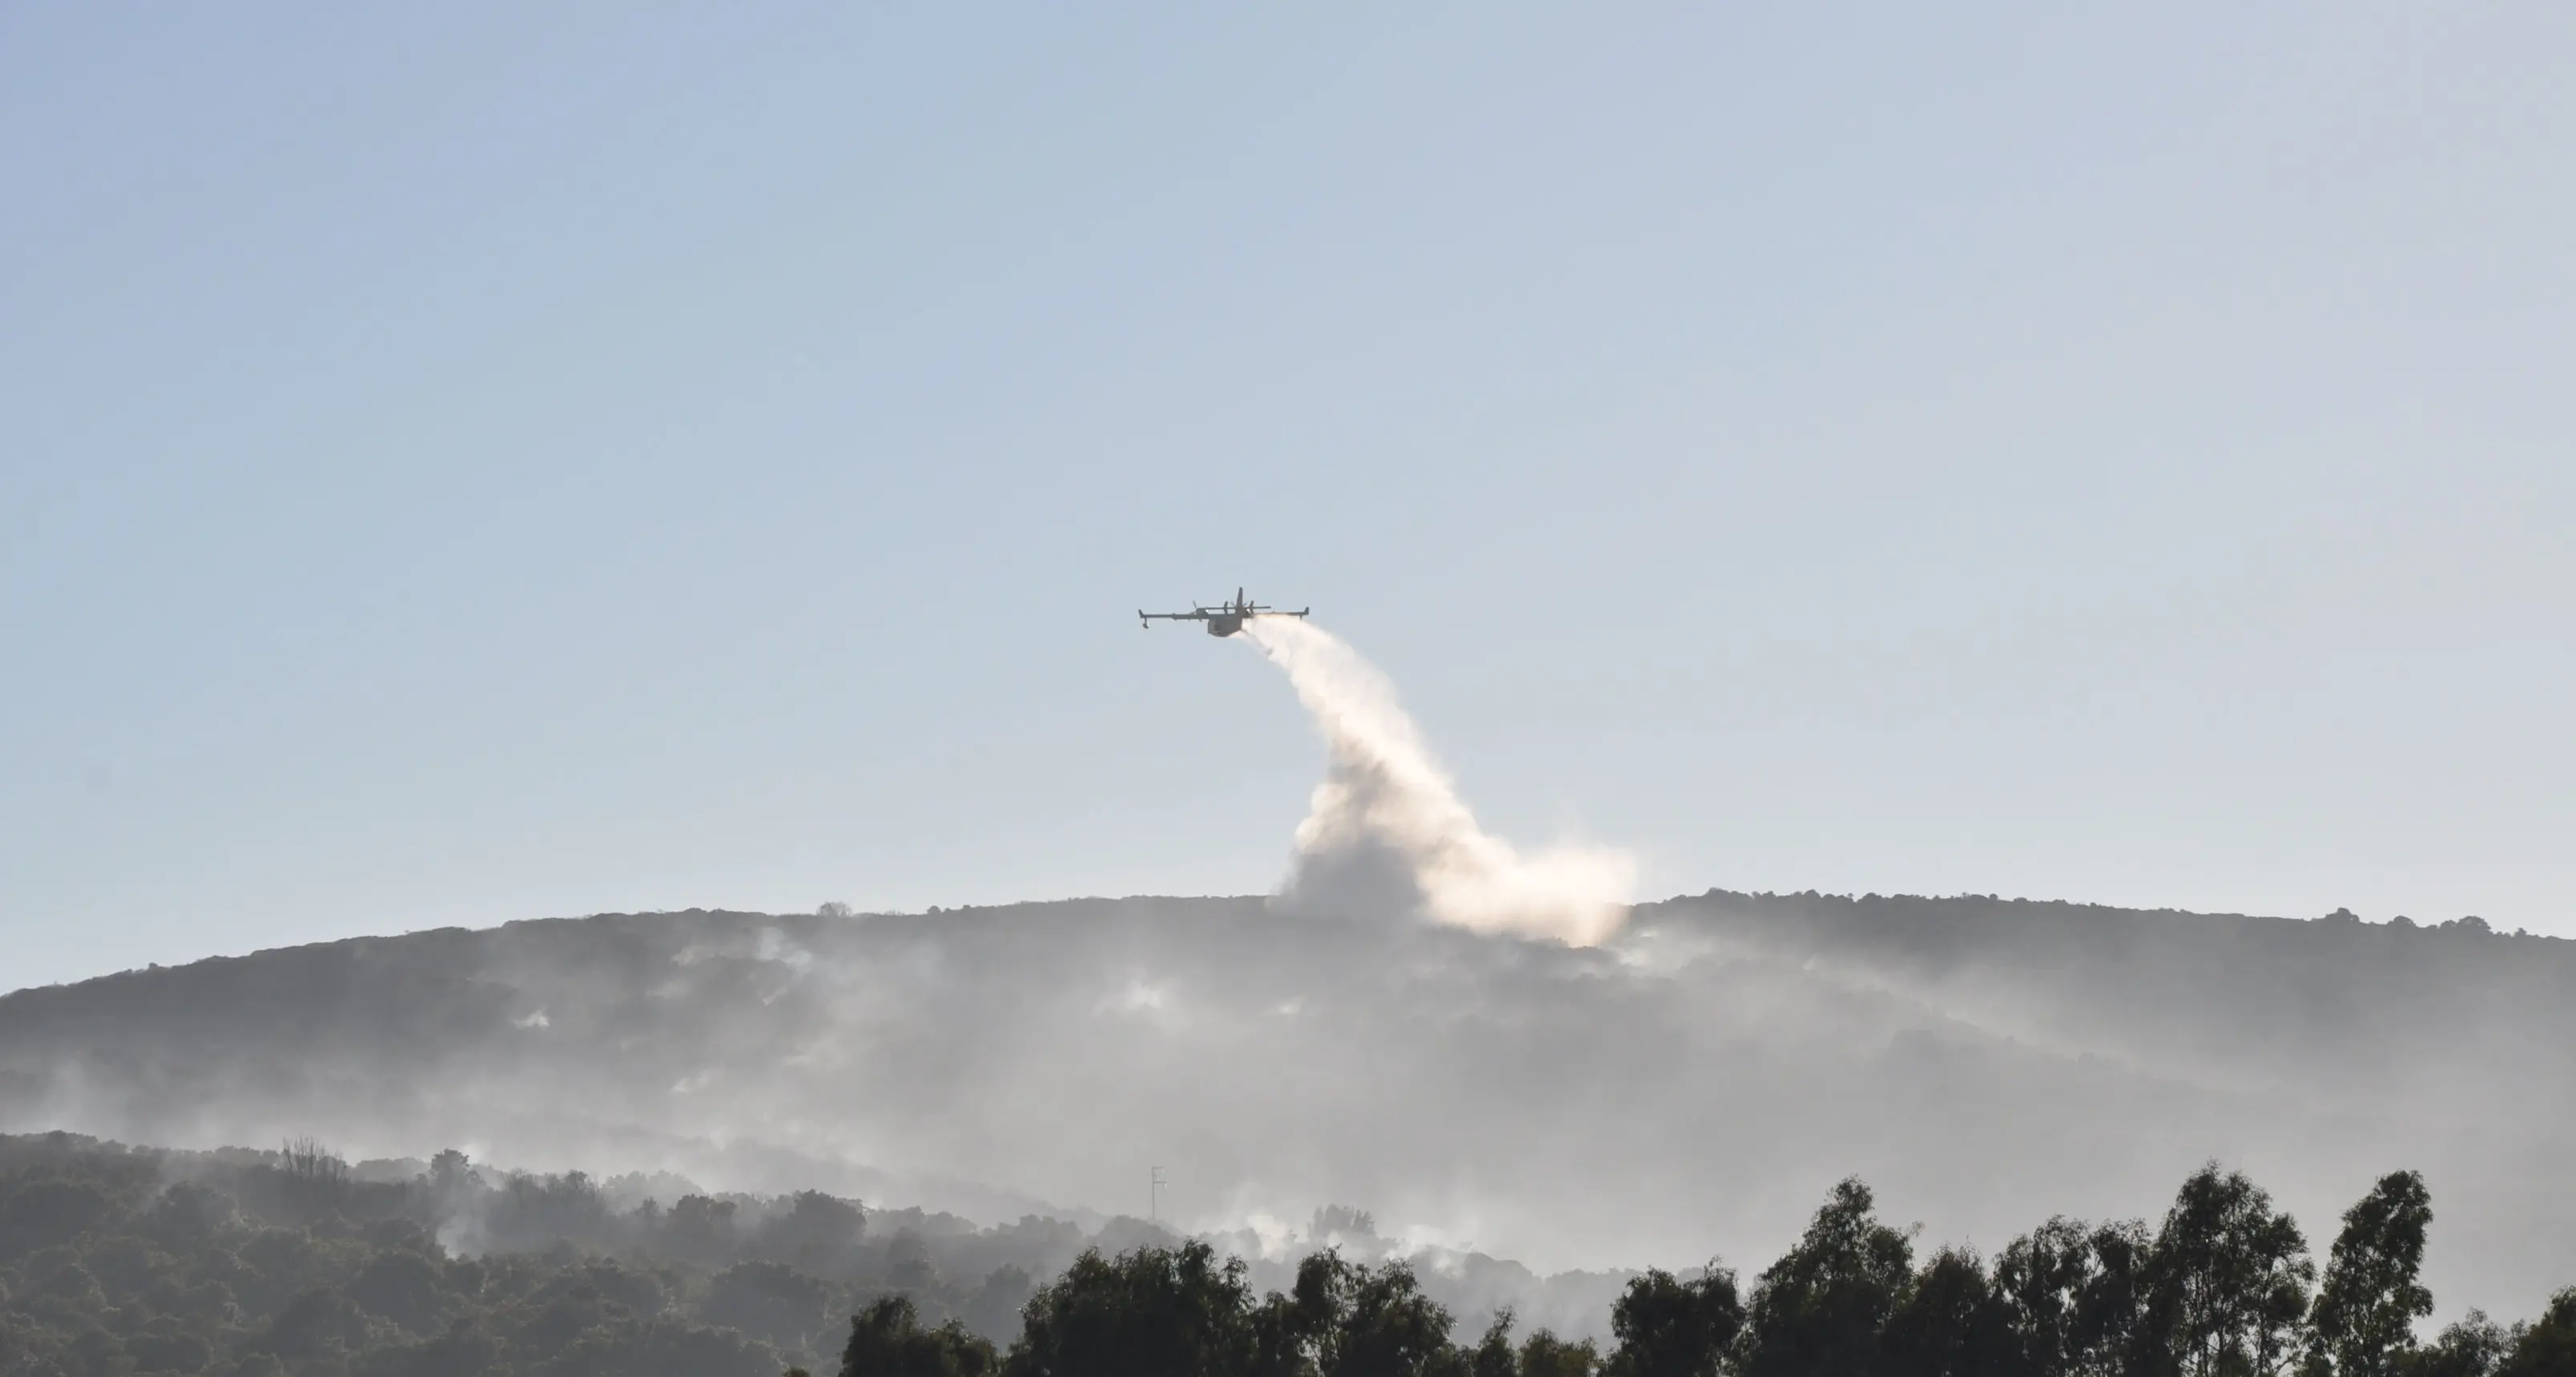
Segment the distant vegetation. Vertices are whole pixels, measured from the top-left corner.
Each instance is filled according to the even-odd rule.
[[[1955,1247],[1929,1251],[1878,1216],[1870,1190],[1856,1179],[1835,1186],[1792,1249],[1749,1278],[1724,1268],[1635,1274],[1616,1299],[1605,1344],[1516,1329],[1508,1312],[1460,1324],[1406,1264],[1314,1251],[1264,1295],[1248,1267],[1201,1242],[1140,1235],[1131,1246],[1051,1219],[986,1230],[916,1212],[876,1212],[816,1191],[777,1197],[651,1196],[652,1181],[488,1173],[450,1152],[401,1179],[351,1167],[310,1141],[277,1152],[161,1153],[53,1134],[0,1139],[0,1375],[77,1377],[190,1372],[242,1377],[766,1377],[797,1368],[862,1377],[1716,1377],[2569,1377],[2576,1372],[2576,1287],[2560,1292],[2537,1319],[2504,1327],[2476,1313],[2419,1341],[2434,1300],[2418,1280],[2433,1204],[2415,1172],[2390,1173],[2346,1213],[2320,1265],[2300,1227],[2244,1176],[2208,1166],[2185,1181],[2161,1220],[2090,1224],[2053,1218],[1986,1258]],[[1335,1210],[1316,1223],[1367,1227],[1364,1215]]]
[[[1939,1238],[2004,1239],[2053,1213],[2133,1213],[2209,1158],[2248,1165],[2287,1209],[2327,1219],[2394,1162],[2418,1168],[2443,1198],[2443,1238],[2428,1275],[2455,1302],[2537,1314],[2545,1280],[2576,1276],[2576,1198],[2562,1184],[2576,1129],[2576,941],[2495,933],[2464,918],[2440,926],[2147,912],[2000,898],[1712,893],[1640,906],[1615,948],[1582,950],[1409,924],[1284,917],[1259,898],[1088,900],[923,914],[644,913],[357,939],[0,994],[0,1133],[66,1129],[142,1144],[268,1143],[284,1126],[368,1151],[470,1141],[493,1161],[666,1169],[743,1188],[924,1201],[987,1221],[1132,1199],[1151,1160],[1182,1161],[1183,1208],[1300,1219],[1318,1202],[1364,1199],[1432,1237],[1541,1258],[1764,1256],[1795,1235],[1817,1193],[1847,1174],[1879,1184]],[[1564,1334],[1577,1307],[1500,1285],[1439,1296],[1469,1318],[1503,1302]],[[1624,1276],[1582,1287],[1581,1314],[1603,1316]]]

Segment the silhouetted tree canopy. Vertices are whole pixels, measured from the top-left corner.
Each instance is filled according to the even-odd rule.
[[[2148,1377],[2177,1372],[2184,1377],[2274,1377],[2288,1366],[2297,1350],[2314,1269],[2297,1223],[2273,1209],[2269,1196],[2241,1173],[2221,1172],[2214,1162],[2188,1178],[2167,1214],[2150,1253],[2147,1327],[2137,1369]]]
[[[1206,1244],[1192,1241],[1177,1249],[1138,1249],[1110,1259],[1088,1250],[1059,1279],[1037,1292],[1024,1311],[1024,1333],[1008,1364],[1013,1377],[1184,1377],[1245,1370],[1253,1354],[1247,1317],[1251,1300],[1240,1261],[1220,1261]]]
[[[2512,1348],[2499,1367],[2496,1377],[2576,1377],[2576,1286],[2557,1292],[2539,1321],[2517,1335]]]
[[[2344,1227],[2333,1246],[2311,1315],[2312,1342],[2307,1367],[2317,1377],[2386,1377],[2403,1369],[2415,1346],[2413,1323],[2433,1312],[2433,1296],[2418,1280],[2432,1213],[2429,1192],[2419,1174],[2403,1170],[2380,1178],[2370,1193],[2343,1215]]]
[[[841,1377],[983,1377],[999,1365],[995,1349],[989,1341],[970,1334],[955,1320],[935,1329],[921,1327],[913,1301],[904,1295],[882,1298],[853,1319],[839,1370]]]
[[[1889,1316],[1880,1335],[1881,1371],[1887,1377],[2013,1377],[2024,1369],[2025,1353],[2011,1322],[2011,1312],[1997,1294],[1979,1257],[1967,1251],[1944,1249],[1930,1259]]]
[[[1617,1344],[1607,1369],[1611,1377],[1715,1377],[1742,1328],[1745,1318],[1733,1275],[1712,1261],[1699,1278],[1685,1281],[1661,1270],[1651,1270],[1632,1280],[1612,1310],[1611,1325]]]
[[[1878,1221],[1870,1188],[1854,1178],[1837,1184],[1795,1247],[1761,1274],[1748,1310],[1740,1368],[1746,1377],[1869,1377],[1877,1370],[1880,1331],[1911,1283],[1911,1244],[1905,1234]]]

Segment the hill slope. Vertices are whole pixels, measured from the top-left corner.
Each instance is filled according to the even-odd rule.
[[[1371,1207],[1391,1225],[1556,1267],[1772,1256],[1834,1178],[1859,1172],[1930,1239],[1995,1244],[2051,1214],[2150,1215],[2203,1158],[2242,1164],[2300,1214],[2319,1247],[2373,1175],[2403,1165],[2427,1171],[2438,1212],[2430,1274],[2444,1301],[2524,1314],[2576,1272],[2576,1209],[2563,1164],[2576,1158],[2576,943],[2487,933],[1958,899],[1710,894],[1641,907],[1623,939],[1593,951],[1407,926],[1277,917],[1258,899],[1133,899],[853,918],[702,912],[607,916],[335,942],[0,997],[0,1129],[66,1128],[142,1141],[208,1146],[310,1132],[355,1155],[423,1154],[444,1145],[527,1166],[681,1170],[706,1183],[759,1190],[813,1185],[1006,1219],[1037,1199],[1136,1213],[1151,1165],[1170,1169],[1166,1212],[1193,1228],[1299,1219],[1329,1200]]]

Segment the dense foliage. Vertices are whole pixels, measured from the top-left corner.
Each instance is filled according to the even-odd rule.
[[[0,1374],[194,1373],[401,1377],[552,1373],[565,1377],[767,1377],[840,1349],[852,1315],[889,1296],[1007,1338],[1031,1289],[1029,1265],[1071,1260],[1087,1242],[1078,1227],[1049,1219],[985,1230],[911,1210],[866,1217],[854,1203],[811,1192],[777,1198],[681,1194],[667,1207],[637,1192],[645,1183],[486,1173],[450,1152],[403,1180],[368,1180],[309,1143],[282,1152],[198,1154],[143,1151],[57,1134],[0,1139]]]
[[[2347,1214],[2320,1287],[2299,1228],[2248,1179],[2211,1166],[2189,1178],[2158,1228],[2132,1223],[2089,1228],[2060,1218],[2011,1243],[1991,1266],[1971,1252],[1946,1248],[1917,1264],[1910,1234],[1878,1220],[1869,1188],[1854,1180],[1837,1185],[1799,1242],[1739,1295],[1736,1277],[1713,1264],[1688,1280],[1655,1270],[1634,1278],[1617,1304],[1609,1353],[1538,1331],[1510,1345],[1507,1318],[1467,1347],[1451,1341],[1449,1315],[1423,1299],[1403,1264],[1356,1268],[1328,1253],[1307,1259],[1293,1292],[1254,1299],[1237,1264],[1220,1264],[1201,1244],[1085,1258],[1031,1301],[1022,1340],[1003,1354],[983,1344],[943,1351],[946,1367],[890,1365],[854,1340],[842,1377],[997,1371],[1004,1377],[1197,1377],[1202,1374],[1284,1377],[1851,1377],[2255,1377],[2402,1374],[2408,1377],[2576,1377],[2576,1288],[2561,1294],[2538,1323],[2503,1329],[2475,1312],[2425,1346],[2412,1333],[2431,1301],[2417,1280],[2430,1204],[2414,1173],[2391,1174]]]
[[[1745,1284],[1724,1267],[1635,1275],[1612,1308],[1608,1345],[1515,1326],[1508,1311],[1466,1336],[1403,1260],[1356,1261],[1329,1247],[1303,1258],[1284,1288],[1261,1292],[1248,1265],[1199,1240],[1157,1239],[1114,1250],[1055,1220],[975,1232],[910,1212],[870,1216],[830,1195],[626,1197],[650,1183],[485,1174],[451,1152],[402,1179],[366,1179],[311,1143],[268,1154],[144,1152],[58,1134],[0,1140],[0,1374],[53,1377],[202,1372],[228,1377],[773,1377],[837,1349],[841,1377],[2079,1377],[2576,1377],[2576,1288],[2560,1293],[2536,1321],[2504,1327],[2475,1312],[2425,1342],[2414,1331],[2433,1303],[2418,1277],[2433,1206],[2420,1176],[2393,1172],[2348,1211],[2319,1271],[2301,1229],[2250,1180],[2212,1165],[2192,1175],[2157,1224],[2048,1221],[1988,1258],[1956,1247],[1918,1258],[1913,1234],[1883,1221],[1858,1180],[1836,1185],[1796,1245]]]

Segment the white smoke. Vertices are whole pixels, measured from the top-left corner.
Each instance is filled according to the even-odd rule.
[[[1625,922],[1635,877],[1635,859],[1622,849],[1563,843],[1525,855],[1481,829],[1398,700],[1391,682],[1345,643],[1301,618],[1269,617],[1248,622],[1244,632],[1288,677],[1328,744],[1328,769],[1296,834],[1296,861],[1278,899],[1284,908],[1343,914],[1395,911],[1478,932],[1559,939],[1575,946],[1596,946]]]

